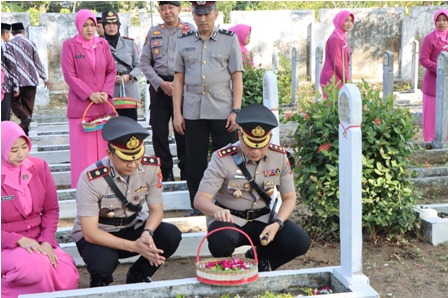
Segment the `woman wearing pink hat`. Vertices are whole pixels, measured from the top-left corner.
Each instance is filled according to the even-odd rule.
[[[60,248],[55,238],[59,215],[59,208],[56,188],[48,165],[43,159],[27,156],[32,145],[30,140],[19,125],[10,121],[2,121],[1,126],[1,231],[1,273],[2,277],[1,286],[1,296],[5,298],[26,294],[76,289],[78,285],[79,275],[72,257]]]
[[[250,42],[251,32],[251,26],[243,24],[238,24],[228,29],[233,32],[237,35],[240,46],[242,53],[243,64],[245,69],[247,69],[248,65],[252,66],[253,68],[254,64],[253,59],[251,53],[246,47]]]
[[[107,144],[101,136],[101,130],[85,132],[82,125],[82,119],[84,112],[90,103],[94,102],[86,114],[91,118],[98,118],[113,113],[113,96],[116,73],[115,64],[107,40],[95,36],[96,30],[96,16],[90,10],[82,9],[76,14],[75,21],[78,32],[76,36],[64,42],[62,48],[61,61],[64,78],[69,87],[67,114],[69,122],[71,171],[71,182],[72,188],[76,188],[80,173],[89,165],[103,158],[106,154]]]
[[[435,139],[436,98],[437,59],[440,52],[444,51],[448,51],[448,9],[439,9],[434,16],[434,20],[435,30],[431,32],[424,38],[420,53],[420,63],[426,70],[423,81],[422,90],[423,94],[422,111],[422,121],[424,141],[429,142]]]
[[[320,84],[322,88],[326,87],[331,81],[334,76],[335,81],[340,89],[346,82],[350,81],[349,65],[350,59],[350,49],[347,41],[346,34],[352,28],[354,21],[354,14],[346,10],[342,10],[334,17],[333,22],[335,29],[328,39],[326,44],[325,53],[325,60],[320,77]],[[323,93],[324,98],[328,98],[328,94]]]

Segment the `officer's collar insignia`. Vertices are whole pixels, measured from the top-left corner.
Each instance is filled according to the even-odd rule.
[[[160,27],[163,29],[164,27],[165,29],[165,25],[163,23]]]
[[[126,143],[126,147],[129,149],[135,149],[139,147],[140,143],[140,141],[134,136],[132,136],[130,140]]]
[[[105,166],[101,167],[100,167],[87,172],[86,175],[87,173],[88,178],[90,181],[100,177],[102,177],[108,174],[109,172],[109,168]]]
[[[265,135],[265,130],[260,126],[258,126],[251,130],[252,135],[256,137],[260,137]]]
[[[178,26],[178,28],[183,28],[183,24],[181,23],[179,23]]]
[[[219,157],[222,157],[220,158],[230,155],[232,155],[238,152],[238,148],[239,147],[231,145],[233,146],[226,147],[218,150],[217,152]]]
[[[211,36],[211,38],[216,39],[217,35],[217,32],[215,31],[214,30]]]

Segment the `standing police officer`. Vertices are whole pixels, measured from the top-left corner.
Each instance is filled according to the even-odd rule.
[[[243,108],[237,117],[237,122],[241,127],[238,133],[239,141],[214,153],[202,180],[194,202],[197,209],[204,213],[207,217],[208,231],[223,227],[236,227],[248,234],[256,247],[259,263],[259,271],[267,271],[274,270],[298,256],[305,254],[310,247],[310,239],[307,233],[292,221],[288,220],[296,205],[296,195],[292,172],[284,148],[270,143],[272,129],[278,126],[277,119],[271,111],[262,105],[254,104]],[[209,249],[214,257],[230,257],[237,247],[249,244],[248,240],[241,234],[233,230],[225,230],[208,236]],[[282,203],[277,214],[273,207],[279,191]],[[254,258],[252,249],[246,252],[246,257]]]
[[[105,124],[102,130],[102,136],[108,143],[107,156],[95,164],[90,166],[82,173],[76,189],[77,215],[72,232],[72,236],[91,276],[90,287],[107,286],[113,281],[112,275],[118,264],[120,259],[140,255],[139,259],[130,267],[126,277],[126,283],[151,282],[151,277],[155,272],[176,250],[181,240],[181,233],[177,227],[171,224],[162,222],[163,214],[162,187],[162,178],[157,157],[145,157],[144,139],[149,135],[147,131],[135,121],[128,117],[119,116],[111,119]],[[142,206],[145,202],[150,212],[142,211]]]
[[[106,11],[102,13],[102,22],[104,29],[104,37],[108,42],[115,61],[116,69],[117,73],[115,81],[114,93],[114,97],[120,97],[125,96],[140,100],[140,93],[138,79],[141,73],[140,62],[140,53],[133,39],[120,35],[119,29],[121,24],[119,20],[119,17],[116,11]],[[119,115],[129,117],[137,121],[138,116],[136,103],[135,107],[129,108],[116,108]],[[121,94],[120,90],[124,86],[125,94]]]
[[[142,51],[141,60],[141,67],[150,85],[149,89],[151,98],[150,113],[150,124],[152,128],[152,138],[155,154],[161,159],[162,169],[163,181],[174,181],[173,168],[173,158],[169,146],[169,123],[173,116],[173,101],[172,97],[174,69],[173,71],[173,64],[177,40],[182,34],[190,31],[193,25],[182,21],[179,17],[181,1],[158,1],[159,5],[158,9],[161,17],[164,23],[152,27],[149,31]],[[174,134],[176,142],[177,151],[177,155],[179,162],[178,166],[181,173],[181,180],[185,180],[185,137],[175,131]]]
[[[241,107],[243,87],[242,78],[243,65],[241,51],[237,37],[232,32],[225,30],[219,30],[214,26],[218,15],[214,1],[193,1],[192,6],[192,13],[198,30],[187,33],[179,39],[176,52],[173,101],[174,105],[174,126],[178,133],[186,135],[186,142],[187,184],[189,189],[191,205],[193,208],[193,201],[208,162],[209,141],[211,136],[213,151],[223,147],[231,142],[231,136],[236,130],[238,126],[235,120]],[[198,211],[194,209],[190,215],[199,215]]]

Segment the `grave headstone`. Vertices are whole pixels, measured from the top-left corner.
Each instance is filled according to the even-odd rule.
[[[319,98],[320,90],[320,75],[322,67],[323,61],[323,51],[322,47],[316,47],[315,54],[316,59],[315,68],[315,102],[318,102]]]
[[[278,105],[278,88],[276,74],[272,71],[266,71],[264,76],[263,85],[263,105],[270,109],[273,112],[277,119],[277,121],[279,120]],[[275,144],[280,144],[280,136],[279,127],[272,130],[272,134],[271,142]]]
[[[416,40],[415,39],[412,43],[412,91],[415,92],[417,91],[418,87],[418,76],[419,56],[419,42]]]
[[[393,52],[387,50],[383,56],[383,99],[387,98],[388,96],[392,96],[393,92],[393,72],[394,56]]]
[[[436,135],[435,139],[433,143],[433,147],[439,149],[444,148],[448,148],[447,136],[448,124],[448,52],[442,52],[438,55],[437,64],[437,70],[436,93]]]
[[[291,77],[292,83],[292,95],[291,104],[294,105],[296,104],[296,94],[298,87],[297,75],[298,57],[297,52],[295,47],[293,47],[292,52],[292,73]]]

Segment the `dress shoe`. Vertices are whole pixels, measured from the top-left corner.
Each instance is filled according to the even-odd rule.
[[[92,278],[91,276],[90,283],[90,287],[97,287],[108,286],[112,281],[113,280],[109,280],[102,278]]]
[[[143,282],[148,283],[152,282],[153,281],[150,276],[145,275],[142,273],[141,272],[137,273],[133,273],[131,269],[127,272],[126,279],[126,284],[139,283]]]
[[[192,209],[186,216],[188,217],[193,216],[201,216],[203,215],[200,211],[196,209]]]
[[[263,257],[259,254],[257,252],[258,262],[258,272],[263,272],[272,271],[269,261],[269,260]],[[249,259],[255,259],[253,249],[251,248],[245,253],[245,257]]]

